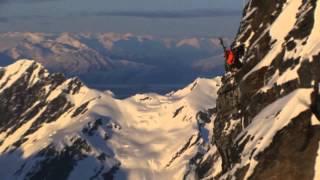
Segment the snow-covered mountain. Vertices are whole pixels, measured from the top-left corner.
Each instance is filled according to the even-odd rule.
[[[272,0],[268,1],[250,0],[244,11],[244,16],[240,26],[240,30],[232,46],[244,44],[246,49],[243,68],[235,73],[228,73],[222,79],[223,84],[218,93],[217,104],[217,113],[214,120],[214,140],[213,144],[219,151],[210,154],[218,160],[208,158],[202,166],[207,167],[198,176],[215,179],[243,179],[260,180],[264,179],[281,180],[320,180],[320,94],[319,90],[320,72],[320,0]]]
[[[108,32],[104,33],[43,33],[21,32],[9,32],[7,33],[0,33],[0,55],[7,57],[6,62],[3,57],[0,64],[8,64],[8,62],[24,58],[33,59],[42,64],[49,69],[64,71],[68,73],[81,74],[85,73],[91,70],[102,69],[107,70],[121,65],[122,60],[149,65],[153,65],[161,63],[170,63],[170,61],[184,63],[183,61],[193,61],[216,56],[222,54],[218,39],[213,37],[209,38],[194,37],[190,38],[185,38],[158,37],[147,35],[120,34]],[[221,65],[222,63],[213,61],[212,64]],[[231,39],[226,39],[229,43]],[[128,66],[131,64],[125,64]]]
[[[136,93],[155,91],[159,93],[164,94],[173,89],[178,89],[171,84],[182,84],[177,88],[181,88],[198,77],[211,77],[223,74],[223,52],[216,37],[201,37],[183,38],[161,37],[147,35],[143,35],[108,33],[46,33],[14,32],[8,32],[6,33],[0,33],[0,66],[6,66],[19,59],[33,59],[41,64],[51,72],[59,72],[64,74],[68,77],[77,76],[90,87],[102,90],[112,89],[118,97],[127,97]],[[230,44],[230,39],[225,40]],[[159,88],[153,86],[159,84]],[[129,87],[122,86],[125,84]]]
[[[206,152],[215,150],[211,143],[212,139],[212,124],[206,113],[197,113],[210,108],[214,108],[218,90],[220,86],[220,78],[212,79],[198,79],[184,89],[162,96],[155,94],[141,94],[122,100],[114,99],[111,92],[101,92],[89,89],[76,78],[66,79],[60,74],[50,74],[41,64],[28,60],[21,60],[0,70],[0,76],[0,176],[2,180],[23,179],[109,179],[174,179],[193,178],[196,170],[196,166],[201,160]]]

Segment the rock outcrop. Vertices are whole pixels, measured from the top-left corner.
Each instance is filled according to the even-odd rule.
[[[211,158],[207,160],[205,164],[211,163],[212,169],[208,168],[206,172],[198,174],[201,178],[205,173],[207,178],[216,179],[250,179],[254,180],[267,179],[279,180],[284,179],[296,180],[305,179],[319,179],[319,165],[320,121],[319,116],[320,110],[319,106],[320,54],[320,25],[320,2],[316,0],[276,0],[266,1],[250,0],[245,8],[239,32],[233,44],[234,47],[244,43],[246,49],[243,68],[236,72],[227,74],[222,78],[223,85],[218,93],[216,118],[214,120],[214,139],[213,143],[219,151],[215,154],[222,159],[222,163]],[[218,172],[214,171],[221,164]],[[214,176],[211,171],[215,172]]]

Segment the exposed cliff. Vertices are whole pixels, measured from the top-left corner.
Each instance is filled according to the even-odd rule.
[[[246,48],[246,53],[244,57],[244,66],[239,72],[226,74],[222,79],[223,85],[218,93],[217,106],[217,114],[214,120],[214,139],[213,143],[218,149],[214,156],[222,159],[221,171],[215,171],[221,162],[216,163],[213,158],[205,160],[206,164],[211,164],[212,169],[208,165],[205,172],[200,172],[198,176],[217,179],[319,179],[319,166],[320,157],[319,153],[320,131],[320,99],[319,91],[320,69],[320,1],[314,0],[273,0],[267,1],[251,0],[245,8],[241,25],[233,46],[244,44]]]

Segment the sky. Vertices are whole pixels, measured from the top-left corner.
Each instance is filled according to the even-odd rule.
[[[164,36],[233,36],[236,32],[239,25],[243,4],[243,0],[0,0],[0,32],[17,31],[56,32],[104,32],[109,31],[123,33],[131,32],[137,34],[146,34]]]

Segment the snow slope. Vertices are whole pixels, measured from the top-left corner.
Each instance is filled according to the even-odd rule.
[[[35,179],[39,177],[50,179],[108,179],[112,177],[116,179],[183,179],[183,177],[195,178],[189,161],[198,154],[213,148],[210,144],[212,125],[201,122],[196,118],[197,112],[214,107],[218,89],[220,85],[220,79],[198,79],[186,88],[163,96],[155,94],[141,94],[122,100],[114,99],[111,93],[105,93],[89,89],[77,79],[60,79],[49,73],[39,64],[29,60],[21,60],[1,70],[0,81],[0,95],[5,104],[0,107],[1,113],[8,107],[10,111],[0,118],[0,166],[5,168],[0,169],[1,179],[7,180],[16,179]],[[23,93],[28,91],[28,96],[32,96],[30,102]],[[57,174],[51,176],[52,172]]]

